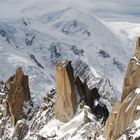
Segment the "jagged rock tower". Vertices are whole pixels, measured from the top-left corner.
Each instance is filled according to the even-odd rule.
[[[12,125],[15,125],[18,120],[20,119],[25,115],[23,111],[23,107],[24,103],[30,100],[30,94],[28,82],[28,76],[26,75],[24,75],[23,70],[20,68],[19,68],[16,70],[16,74],[10,77],[8,81],[7,80],[6,84],[9,89],[8,94],[7,92],[7,97],[6,101],[8,105],[8,112],[9,112],[11,117]]]
[[[114,140],[127,129],[134,119],[137,114],[137,106],[140,105],[140,38],[137,39],[136,50],[134,55],[131,59],[127,68],[127,69],[124,81],[124,86],[123,88],[121,101],[116,103],[113,108],[112,112],[110,114],[105,126],[104,136],[106,140]]]
[[[71,65],[71,61],[69,61],[65,60],[67,61],[62,61],[57,64],[56,65],[56,80],[57,98],[55,108],[55,113],[59,120],[63,122],[66,122],[73,118],[75,114],[76,110],[77,103],[76,98],[76,96],[74,88],[74,74],[73,69]]]
[[[129,63],[126,71],[126,75],[125,76],[123,89],[122,94],[123,92],[121,100],[122,102],[128,94],[134,90],[134,89],[139,87],[140,89],[140,38],[137,38],[136,48],[134,56],[132,57]]]

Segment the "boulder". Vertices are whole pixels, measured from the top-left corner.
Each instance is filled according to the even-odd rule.
[[[56,69],[55,67],[56,75],[56,83],[57,97],[55,107],[55,113],[58,119],[63,122],[67,122],[73,118],[76,112],[77,101],[75,92],[74,87],[74,74],[73,69],[71,65],[71,61],[69,61],[65,60],[67,61],[62,61],[56,64]]]
[[[13,125],[15,125],[18,120],[26,115],[27,114],[24,114],[23,110],[23,106],[25,102],[29,101],[31,99],[30,96],[30,92],[28,82],[28,76],[23,74],[25,73],[23,71],[21,68],[19,68],[16,70],[16,74],[10,77],[8,81],[7,80],[6,84],[9,89],[7,94],[7,98],[6,101],[8,105],[8,110],[10,113],[12,124]]]

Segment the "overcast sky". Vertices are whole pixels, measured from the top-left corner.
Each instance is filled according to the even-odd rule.
[[[97,15],[103,18],[106,18],[111,19],[109,18],[118,19],[124,20],[126,19],[134,21],[137,20],[135,21],[140,21],[140,0],[93,0],[97,5],[93,7],[93,12],[97,13]]]
[[[93,12],[93,14],[106,20],[126,20],[136,22],[140,22],[140,0],[74,0],[73,4],[75,3],[80,5],[89,10],[91,11],[89,12]]]
[[[104,20],[111,20],[113,21],[118,20],[135,22],[140,23],[140,0],[0,0],[0,18],[8,18],[19,15],[23,16],[25,15],[23,14],[28,15],[30,11],[30,13],[36,15],[34,14],[39,14],[42,9],[46,9],[46,12],[53,9],[54,10],[58,8],[65,8],[70,6],[79,8],[80,9],[85,10],[91,13],[96,16],[101,18]]]

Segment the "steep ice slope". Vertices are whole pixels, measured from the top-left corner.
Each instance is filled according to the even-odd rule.
[[[73,61],[73,64],[79,58],[86,63],[89,64],[95,75],[104,77],[110,80],[116,94],[120,93],[121,86],[122,84],[125,67],[130,56],[128,51],[125,45],[120,38],[107,28],[102,22],[95,18],[91,15],[84,13],[74,8],[68,8],[60,10],[49,12],[35,18],[28,18],[16,19],[0,20],[0,67],[1,65],[0,74],[0,79],[5,80],[13,73],[18,66],[22,66],[27,74],[30,76],[30,84],[32,95],[35,102],[39,103],[42,99],[42,95],[46,94],[49,87],[54,87],[54,66],[56,62],[62,59],[69,59]]]

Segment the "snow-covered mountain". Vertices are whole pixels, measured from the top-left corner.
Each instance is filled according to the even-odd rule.
[[[73,64],[79,59],[86,63],[90,66],[93,73],[97,77],[104,77],[110,81],[116,94],[119,98],[119,93],[121,92],[121,88],[124,74],[125,68],[131,53],[130,48],[126,43],[108,28],[103,22],[89,14],[82,12],[75,8],[69,7],[64,9],[49,12],[35,18],[21,18],[1,20],[0,23],[0,64],[2,68],[0,70],[0,80],[7,80],[10,75],[14,72],[16,68],[20,66],[24,68],[25,72],[30,76],[30,83],[31,91],[33,98],[39,102],[41,101],[42,96],[46,94],[48,88],[54,87],[54,66],[56,62],[62,59],[68,59],[72,60]]]
[[[115,101],[121,97],[124,75],[126,67],[130,58],[134,51],[135,39],[140,32],[138,31],[140,28],[139,24],[124,22],[112,22],[104,21],[95,16],[96,13],[92,13],[92,9],[91,0],[87,1],[88,2],[77,0],[73,1],[69,0],[60,1],[54,0],[30,0],[26,1],[10,0],[1,0],[0,5],[0,81],[6,81],[14,73],[18,67],[22,67],[26,75],[29,75],[29,86],[34,107],[25,104],[24,109],[26,111],[30,110],[29,119],[26,120],[22,119],[17,122],[17,127],[21,125],[23,127],[20,133],[19,139],[30,140],[38,140],[53,139],[60,140],[64,139],[69,140],[82,140],[95,138],[98,140],[104,140],[103,135],[103,127],[101,123],[101,119],[98,120],[93,114],[89,112],[86,115],[87,106],[81,109],[77,108],[77,113],[73,119],[67,123],[63,123],[59,121],[56,118],[54,114],[54,106],[56,98],[55,86],[55,64],[61,60],[66,59],[71,60],[75,75],[78,75],[83,82],[86,81],[89,88],[97,87],[101,97],[100,100],[106,106],[109,111],[111,111]],[[139,119],[138,117],[134,122],[119,139],[125,140],[127,137],[131,136],[130,131],[134,134],[132,138],[139,137]],[[7,116],[5,127],[5,135],[2,140],[10,138],[14,140],[15,132],[17,130],[10,126],[10,120]],[[4,108],[2,103],[5,95],[3,92],[3,82],[0,82],[0,117],[1,119]],[[43,97],[47,94],[50,89],[54,92],[49,102],[50,103],[43,103]],[[86,116],[89,120],[89,122],[84,121]],[[4,120],[0,119],[0,126]],[[88,3],[88,6],[83,4]]]

